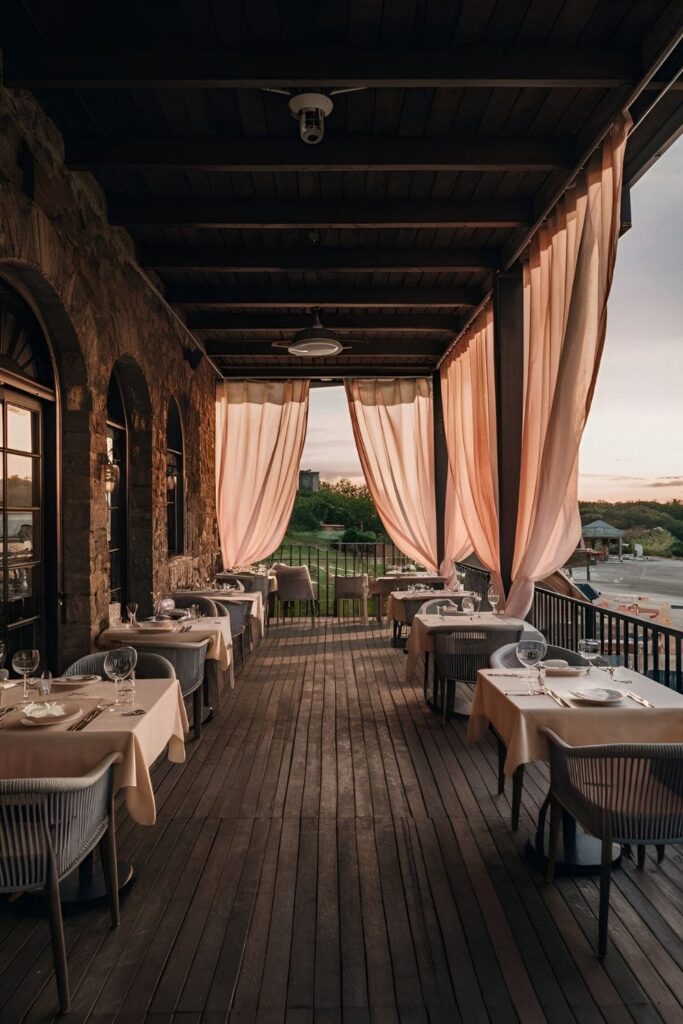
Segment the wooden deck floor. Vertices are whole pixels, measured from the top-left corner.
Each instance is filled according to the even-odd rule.
[[[67,1021],[239,1024],[478,1022],[681,1022],[683,1018],[683,857],[671,850],[660,869],[649,856],[643,873],[629,862],[614,874],[610,951],[602,966],[595,957],[597,890],[594,879],[567,879],[548,887],[523,858],[523,844],[546,786],[542,770],[528,770],[520,833],[510,833],[508,800],[495,795],[495,751],[490,743],[469,748],[461,723],[442,728],[424,707],[419,689],[404,684],[405,657],[389,646],[386,630],[341,625],[329,619],[314,634],[304,625],[273,630],[252,656],[231,695],[183,766],[160,765],[155,774],[160,821],[145,829],[120,816],[119,853],[135,862],[137,878],[124,900],[120,930],[110,932],[105,910],[84,911],[66,919],[73,998]],[[0,1021],[51,1020],[57,1007],[46,923],[0,911]]]

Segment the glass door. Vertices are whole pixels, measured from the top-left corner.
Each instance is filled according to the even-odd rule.
[[[43,419],[40,402],[8,388],[0,388],[0,503],[2,606],[2,632],[6,639],[8,650],[8,666],[14,651],[23,648],[36,648],[45,651],[44,556],[42,548],[43,524]]]

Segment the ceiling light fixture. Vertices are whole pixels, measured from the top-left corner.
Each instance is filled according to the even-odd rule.
[[[323,327],[318,310],[314,310],[314,317],[312,326],[298,332],[295,336],[293,341],[288,347],[288,352],[292,355],[303,357],[315,357],[334,356],[343,351],[343,347],[334,331]]]

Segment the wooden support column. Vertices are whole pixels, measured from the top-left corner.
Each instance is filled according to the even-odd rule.
[[[440,374],[437,370],[433,375],[433,402],[434,448],[435,496],[436,520],[437,556],[437,569],[445,557],[445,530],[446,494],[448,471],[448,460],[445,433]]]
[[[524,355],[522,266],[518,264],[509,272],[498,274],[495,279],[493,300],[494,322],[494,355],[496,398],[498,474],[501,574],[505,595],[509,594],[514,553],[520,473],[523,406]]]

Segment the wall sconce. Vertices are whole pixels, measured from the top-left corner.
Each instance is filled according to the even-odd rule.
[[[115,464],[109,457],[105,457],[104,466],[104,476],[105,492],[110,495],[115,491],[120,479],[120,467]]]

